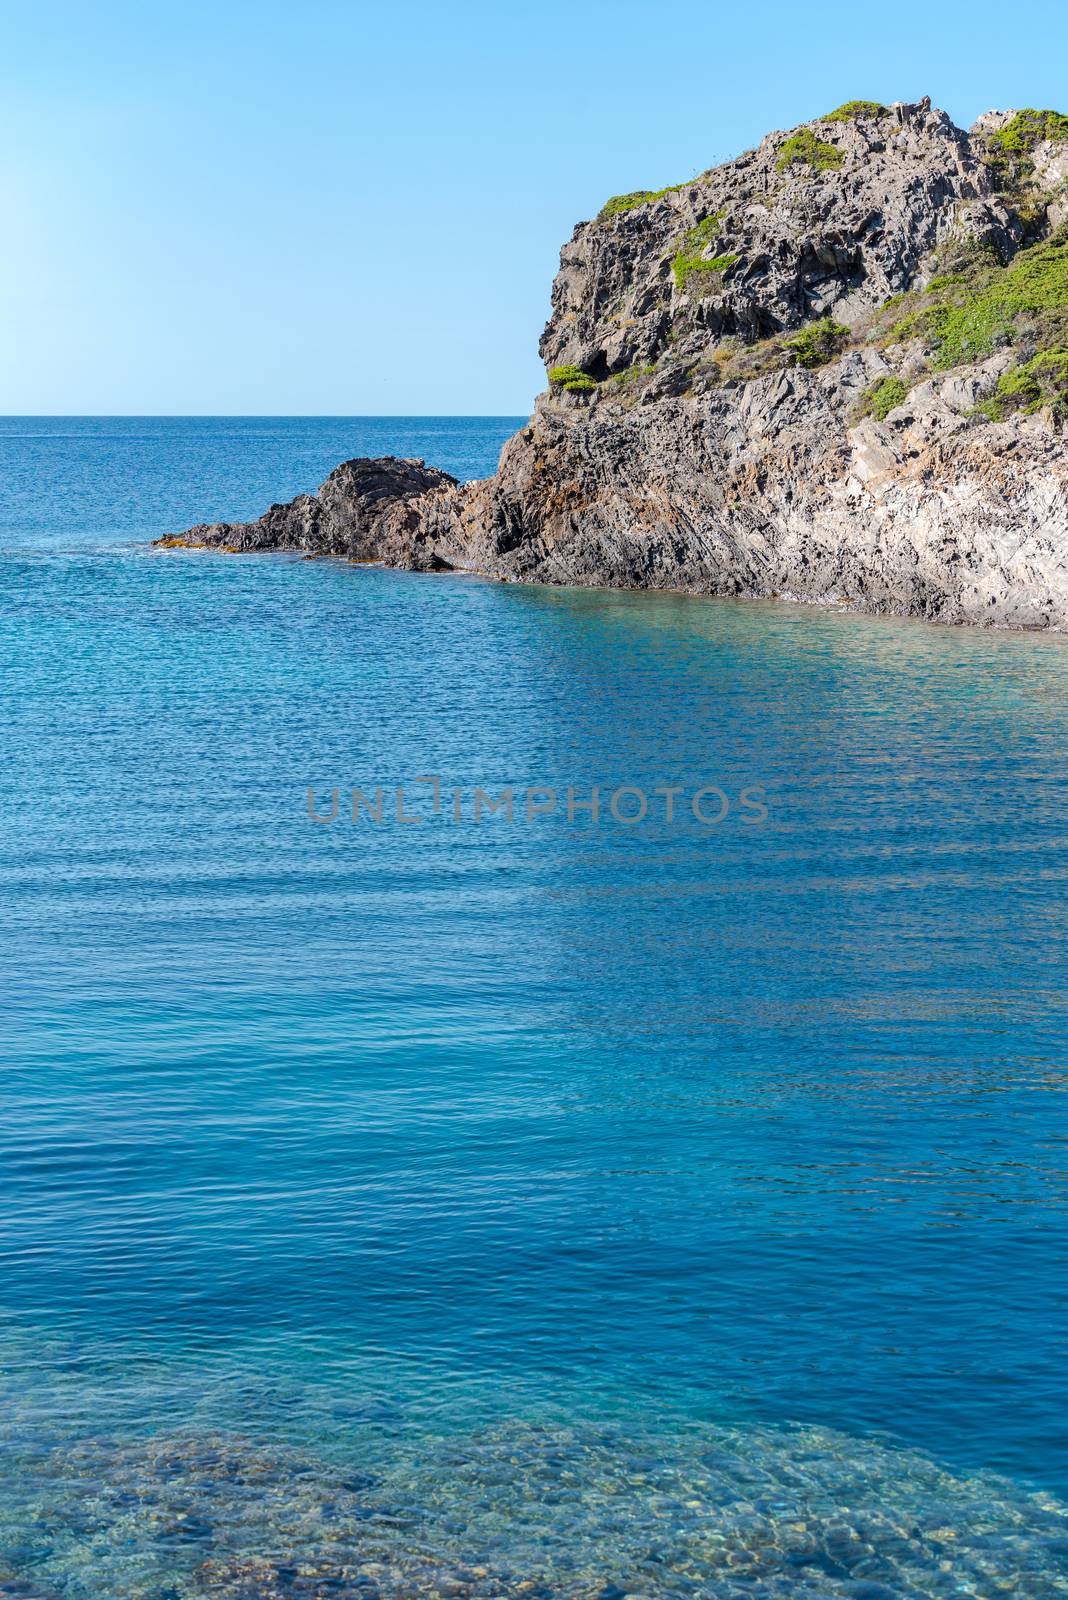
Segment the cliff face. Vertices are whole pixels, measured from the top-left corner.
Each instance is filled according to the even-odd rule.
[[[547,365],[573,363],[599,378],[669,356],[673,365],[706,357],[725,336],[755,341],[832,314],[853,327],[890,297],[909,288],[929,253],[952,233],[992,243],[1001,255],[1010,253],[1019,235],[1013,219],[994,193],[991,176],[968,139],[943,113],[919,107],[811,126],[808,139],[782,132],[769,134],[759,148],[651,201],[619,208],[577,228],[564,250],[552,297],[553,313],[539,347]]]
[[[1061,420],[1068,414],[1068,241],[1057,233],[1068,215],[1068,121],[1051,113],[991,113],[966,135],[926,102],[913,106],[852,105],[792,132],[770,134],[755,151],[666,192],[618,197],[565,245],[541,348],[551,380],[528,426],[505,446],[496,477],[465,487],[417,462],[347,462],[320,490],[249,524],[195,528],[184,540],[243,549],[303,549],[424,569],[461,566],[512,579],[792,597],[959,622],[1068,628],[1068,450]]]

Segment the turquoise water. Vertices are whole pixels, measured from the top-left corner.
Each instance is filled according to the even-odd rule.
[[[256,514],[356,454],[419,454],[465,477],[487,473],[518,419],[0,420],[0,574],[6,691],[0,710],[0,984],[7,1013],[0,1168],[0,1595],[111,1600],[299,1596],[851,1596],[1068,1594],[1068,1438],[1065,1431],[1068,640],[930,628],[786,606],[532,588],[295,559],[152,550],[149,539],[201,519]],[[631,826],[607,810],[620,786],[648,796],[648,816]],[[474,790],[509,786],[516,805],[473,822]],[[384,792],[382,823],[349,817],[352,786]],[[698,822],[689,799],[713,785],[728,802],[722,822]],[[529,788],[557,790],[557,811],[526,819]],[[563,808],[599,785],[602,816]],[[681,790],[670,824],[657,785]]]

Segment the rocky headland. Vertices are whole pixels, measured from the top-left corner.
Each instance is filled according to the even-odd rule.
[[[313,495],[303,495],[250,523],[201,526],[161,543],[314,553],[426,571],[463,568],[514,581],[686,590],[706,594],[788,598],[955,623],[1066,629],[1068,618],[1068,118],[1051,111],[988,112],[966,133],[926,100],[914,105],[852,102],[678,186],[614,197],[564,245],[541,347],[549,382],[527,426],[505,445],[495,477],[464,485],[418,460],[349,460]]]

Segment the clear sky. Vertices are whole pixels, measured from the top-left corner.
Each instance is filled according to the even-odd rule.
[[[306,3],[0,0],[0,184],[5,232],[0,261],[0,413],[525,413],[544,378],[536,351],[561,242],[612,193],[679,181],[781,129],[854,98],[932,99],[965,125],[990,106],[1068,106],[1068,9],[1063,4],[840,4],[598,0]]]

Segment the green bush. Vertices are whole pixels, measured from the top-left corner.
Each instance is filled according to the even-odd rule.
[[[609,382],[619,385],[628,384],[642,377],[653,374],[656,368],[654,363],[638,363],[623,371],[612,375]]]
[[[872,415],[880,422],[884,421],[890,412],[905,401],[908,394],[908,387],[900,377],[891,376],[883,379],[866,391],[861,415]]]
[[[551,385],[561,387],[567,392],[578,393],[589,392],[597,388],[597,382],[575,364],[553,366],[548,372],[548,380]]]
[[[686,292],[690,278],[694,273],[703,274],[723,274],[741,258],[736,254],[726,254],[709,259],[701,257],[686,257],[678,254],[673,261],[673,272],[676,283],[681,291]]]
[[[690,185],[684,183],[668,186],[656,191],[641,190],[611,197],[598,213],[598,220],[605,220],[658,199],[668,194],[678,192]]]
[[[797,334],[784,341],[786,349],[792,352],[797,363],[801,366],[810,369],[824,365],[831,360],[840,352],[843,341],[848,337],[849,329],[826,316],[808,325]]]
[[[705,257],[704,252],[719,233],[724,213],[722,209],[703,220],[687,232],[673,259],[672,269],[675,282],[680,291],[686,292],[689,280],[694,273],[707,274],[723,274],[740,259],[737,254],[723,254],[710,259]]]
[[[1058,420],[1068,420],[1068,347],[1041,352],[1026,363],[1009,371],[1000,378],[996,394],[977,408],[992,420],[1000,421],[1014,412],[1033,414],[1047,405],[1051,406]]]
[[[1008,155],[1025,155],[1034,150],[1037,145],[1045,140],[1060,142],[1068,141],[1068,116],[1050,109],[1040,110],[1027,108],[1018,111],[1009,123],[989,136],[988,143],[993,149]]]
[[[785,171],[795,164],[805,163],[818,172],[833,169],[843,165],[844,153],[833,144],[819,139],[809,128],[804,128],[783,143],[776,164],[777,170]]]
[[[834,111],[819,119],[826,122],[847,122],[864,118],[873,119],[888,115],[888,108],[880,103],[867,100],[852,100],[839,107]]]

